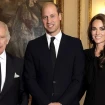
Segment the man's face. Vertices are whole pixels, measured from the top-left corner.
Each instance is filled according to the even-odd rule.
[[[60,15],[60,13],[58,14],[57,10],[55,6],[56,5],[50,4],[49,4],[45,6],[42,11],[42,20],[47,33],[51,35],[52,36],[54,36],[58,34],[60,30],[61,13]]]
[[[0,54],[2,54],[5,49],[7,44],[8,44],[9,41],[6,35],[6,29],[2,26],[0,26]]]

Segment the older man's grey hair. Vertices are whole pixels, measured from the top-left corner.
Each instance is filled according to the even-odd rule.
[[[10,33],[8,29],[8,27],[4,22],[0,21],[0,27],[1,27],[5,28],[6,32],[7,39],[10,40]]]

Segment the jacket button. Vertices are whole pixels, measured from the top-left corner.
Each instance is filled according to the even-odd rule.
[[[56,82],[57,81],[53,81],[54,85]]]
[[[52,93],[52,96],[54,96],[54,93]]]

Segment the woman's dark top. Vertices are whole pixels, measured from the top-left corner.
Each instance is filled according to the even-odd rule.
[[[84,87],[85,85],[85,90],[87,90],[86,97],[84,103],[84,105],[105,105],[105,67],[104,65],[103,69],[100,69],[98,65],[99,65],[99,57],[95,57],[94,53],[94,49],[92,48],[93,49],[89,49],[85,50],[86,62],[85,70],[86,70],[85,78],[85,82],[83,83],[85,83]]]

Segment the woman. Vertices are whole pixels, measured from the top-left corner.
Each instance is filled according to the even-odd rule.
[[[88,31],[88,37],[90,42],[92,43],[93,47],[90,49],[85,50],[86,62],[86,66],[85,71],[86,69],[85,81],[86,79],[85,83],[86,91],[87,89],[86,97],[84,103],[84,105],[105,105],[105,15],[103,14],[98,14],[92,18],[89,24]]]

